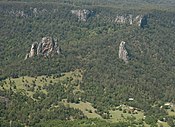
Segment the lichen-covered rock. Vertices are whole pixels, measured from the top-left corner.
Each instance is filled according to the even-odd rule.
[[[60,54],[60,47],[58,45],[58,40],[51,37],[43,37],[40,43],[34,42],[31,47],[30,52],[27,54],[26,55],[25,60],[29,58],[33,57],[37,55],[46,56],[51,56],[55,54]]]
[[[128,53],[125,47],[125,43],[126,42],[122,41],[119,46],[119,58],[125,61],[125,63],[128,63]]]
[[[86,9],[82,9],[84,10],[71,10],[71,13],[77,16],[80,22],[81,21],[87,21],[87,20],[93,13],[94,12]]]

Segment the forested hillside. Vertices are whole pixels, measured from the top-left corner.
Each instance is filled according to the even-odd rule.
[[[34,1],[30,0],[9,1],[9,0],[0,1],[0,126],[9,126],[9,124],[16,126],[99,126],[143,126],[147,124],[158,127],[157,120],[163,121],[170,126],[174,126],[175,120],[174,106],[175,102],[175,18],[175,4],[174,0],[169,0],[165,1],[161,0],[126,0],[122,1],[108,0],[53,0],[49,1],[45,0]],[[36,42],[41,42],[43,37],[48,37],[57,38],[60,50],[60,54],[43,56],[39,55],[25,59],[26,54],[30,52],[32,44]],[[132,113],[132,111],[124,109],[125,106],[130,106],[136,108],[140,114],[144,114],[145,118],[141,119],[127,117],[124,121],[117,120],[111,121],[113,118],[112,113],[117,111]],[[119,46],[122,41],[126,42],[126,49],[128,53],[128,64],[119,58]],[[75,108],[79,103],[91,104],[89,109]],[[86,115],[84,112],[95,114],[100,119],[88,119],[93,115]],[[86,12],[87,16],[77,15],[81,12]],[[136,21],[140,15],[140,26]],[[142,26],[142,22],[145,17],[145,22]],[[128,23],[132,17],[133,22]],[[170,103],[171,105],[165,105],[166,103]],[[70,106],[76,104],[73,108]]]

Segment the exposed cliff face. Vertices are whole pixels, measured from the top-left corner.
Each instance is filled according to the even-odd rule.
[[[25,18],[30,17],[36,17],[40,16],[44,14],[53,13],[55,13],[60,12],[58,10],[54,9],[48,10],[44,8],[35,8],[31,7],[29,8],[23,9],[25,8],[21,9],[9,9],[11,10],[7,9],[9,10],[4,9],[0,9],[0,12],[5,14],[8,15],[12,16],[13,17]]]
[[[31,47],[30,54],[29,52],[29,57],[32,57],[36,54],[37,42],[34,42]]]
[[[43,37],[40,43],[34,42],[31,47],[30,52],[27,54],[26,55],[25,59],[36,56],[37,55],[47,56],[51,56],[55,54],[60,54],[60,47],[58,45],[58,40],[51,37]]]
[[[130,13],[129,18],[129,24],[132,25],[133,23],[133,17]]]
[[[145,15],[137,15],[135,18],[134,16],[130,14],[130,15],[125,16],[121,15],[116,17],[115,22],[119,24],[128,24],[132,25],[135,24],[142,28],[144,28],[145,25],[147,25],[147,16]]]
[[[94,12],[89,10],[84,9],[82,10],[71,10],[71,13],[77,16],[80,22],[81,21],[87,21],[87,20],[90,16],[94,14]]]
[[[140,27],[143,28],[144,28],[145,25],[147,25],[147,16],[145,16],[147,15],[143,16],[140,23]]]
[[[8,9],[0,8],[0,13],[5,13],[3,14],[9,15],[13,17],[25,18],[38,17],[45,15],[47,15],[51,13],[59,13],[60,11],[60,10],[55,8],[49,9],[33,7],[27,7],[29,8],[17,9]],[[145,25],[147,25],[147,16],[145,15],[135,15],[129,14],[125,14],[123,15],[119,15],[115,17],[112,17],[112,21],[113,23],[113,21],[119,24],[128,24],[132,25],[136,24],[138,26],[142,28],[144,28]],[[71,10],[71,13],[77,17],[79,21],[82,21],[86,22],[90,16],[95,16],[96,14],[94,11],[86,9],[80,9],[76,10]],[[99,16],[103,17],[103,15],[98,15]],[[96,13],[100,13],[101,12],[99,12]],[[111,17],[109,17],[107,18],[111,18]]]
[[[127,44],[123,41],[122,41],[119,46],[119,58],[125,61],[125,63],[128,63],[128,53],[125,47],[125,44]]]
[[[122,24],[126,23],[127,19],[126,17],[122,16],[117,16],[115,20],[116,23],[121,23]]]

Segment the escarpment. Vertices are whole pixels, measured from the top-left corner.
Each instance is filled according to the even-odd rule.
[[[142,28],[144,28],[145,25],[147,25],[147,19],[148,21],[147,16],[148,15],[138,15],[134,17],[132,14],[128,14],[130,15],[118,15],[115,20],[116,23],[119,24],[123,24],[136,25]]]

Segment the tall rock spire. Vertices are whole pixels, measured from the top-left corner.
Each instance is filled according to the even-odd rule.
[[[119,58],[125,61],[125,63],[128,63],[128,53],[125,47],[126,42],[122,41],[119,46]]]

